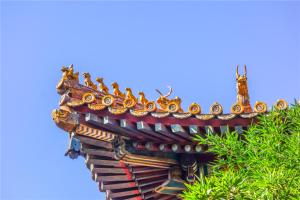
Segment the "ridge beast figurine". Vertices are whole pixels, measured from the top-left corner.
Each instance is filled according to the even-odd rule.
[[[97,86],[91,81],[91,77],[89,73],[83,73],[84,78],[84,82],[86,86],[92,88],[92,89],[97,90]]]
[[[247,68],[245,64],[244,67],[244,74],[242,75],[239,74],[238,69],[239,69],[239,65],[237,65],[236,70],[237,91],[237,104],[239,104],[243,106],[243,111],[247,113],[252,112],[252,109],[250,105],[250,99],[248,91],[247,74]]]
[[[100,92],[104,93],[105,94],[109,94],[109,91],[108,87],[104,84],[103,79],[104,78],[96,78],[96,80],[99,84],[99,88]]]
[[[163,95],[157,88],[156,90],[160,95],[156,102],[160,105],[161,110],[167,112],[183,112],[182,108],[181,107],[181,98],[177,97],[176,97],[173,99],[169,99],[168,97],[172,94],[173,90],[172,87],[169,86],[169,92],[165,95]]]

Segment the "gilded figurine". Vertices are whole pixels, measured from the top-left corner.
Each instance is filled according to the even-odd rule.
[[[97,86],[91,81],[91,77],[89,73],[83,73],[84,78],[84,82],[86,86],[92,88],[92,89],[97,90]]]
[[[157,88],[156,90],[160,95],[160,96],[157,100],[157,102],[160,106],[162,110],[167,110],[167,106],[170,100],[168,97],[170,96],[173,91],[172,87],[169,87],[169,92],[165,95],[163,95]]]
[[[68,67],[62,66],[62,67],[61,71],[63,72],[62,79],[63,80],[73,80],[77,82],[79,82],[79,72],[74,73],[73,64],[72,64]]]
[[[247,74],[247,69],[245,64],[244,67],[244,74],[242,75],[240,75],[238,71],[239,67],[239,65],[237,65],[236,72],[237,90],[237,104],[239,104],[243,106],[245,114],[246,113],[252,112],[252,109],[250,103],[250,99],[248,91]]]
[[[145,96],[144,92],[141,91],[137,94],[139,94],[139,102],[143,105],[145,106],[149,101]]]
[[[132,99],[136,104],[138,101],[138,99],[134,96],[132,91],[131,88],[125,88],[126,92],[126,97],[124,98],[128,99]]]
[[[169,87],[169,92],[165,95],[163,95],[157,88],[156,90],[160,95],[160,96],[157,100],[157,102],[162,110],[166,112],[183,112],[182,108],[181,107],[181,98],[177,97],[173,98],[175,99],[170,99],[168,98],[171,94],[173,91],[172,87]]]
[[[58,109],[56,109],[52,111],[52,118],[58,126],[66,131],[70,132],[74,130],[74,129],[77,125],[76,119],[72,113],[72,112],[68,106],[62,106]]]
[[[113,82],[112,84],[113,90],[113,94],[118,97],[123,98],[125,98],[125,94],[120,91],[119,86],[117,82]]]
[[[107,86],[104,84],[103,79],[104,78],[96,78],[96,80],[99,84],[100,91],[105,94],[109,94],[109,90]]]
[[[183,109],[181,107],[181,103],[182,101],[180,97],[176,96],[174,99],[170,100],[169,106],[171,103],[172,103],[178,106],[179,107],[177,107],[175,112],[179,112],[182,113],[183,111]],[[168,108],[169,110],[170,112],[170,107]]]
[[[62,80],[68,80],[68,68],[64,66],[63,65],[61,71],[63,72],[62,75]]]

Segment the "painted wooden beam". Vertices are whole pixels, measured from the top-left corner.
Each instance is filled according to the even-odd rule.
[[[117,134],[124,135],[122,136],[129,137],[138,139],[142,139],[142,137],[131,132],[123,129],[117,125],[115,120],[108,117],[109,116],[103,116],[105,117],[101,118],[96,115],[91,113],[87,113],[85,116],[85,120],[86,122],[97,126],[98,127],[103,128],[107,130],[111,131]]]
[[[166,196],[165,195],[157,193],[153,192],[155,193],[152,193],[148,196],[150,196],[150,199],[156,199],[163,200],[161,199],[166,200],[166,199],[161,198]],[[170,196],[169,194],[168,196]],[[172,198],[174,198],[173,196]]]
[[[115,157],[115,153],[113,152],[105,151],[97,149],[90,149],[84,148],[83,151],[84,153],[97,156],[102,156],[106,157],[113,158]]]
[[[130,131],[128,131],[120,127],[118,122],[114,119],[108,116],[104,116],[103,118],[103,122],[104,126],[109,128],[113,130],[114,130],[114,132],[127,136],[135,138],[141,139],[143,138],[139,135]]]
[[[160,196],[156,194],[158,193],[152,192],[150,193],[144,194],[142,195],[144,200],[146,200],[150,199],[148,200],[153,199],[159,199],[156,197]]]
[[[167,180],[168,179],[168,175],[162,175],[164,176],[150,178],[146,179],[137,180],[135,181],[139,184],[137,185],[146,185],[151,182],[155,181],[159,181],[163,182]]]
[[[108,182],[107,184],[103,184],[103,189],[106,190],[122,189],[136,188],[136,185],[134,181],[130,181],[132,182],[118,183],[110,183]]]
[[[148,179],[154,179],[154,178],[156,179],[164,177],[166,177],[169,175],[166,173],[158,173],[160,174],[154,173],[156,174],[147,175],[149,174],[138,175],[140,176],[135,175],[135,179],[138,181]]]
[[[140,187],[151,185],[157,183],[162,183],[167,179],[164,178],[162,179],[151,181],[146,182],[142,183],[139,184]]]
[[[154,176],[159,175],[167,175],[168,173],[168,169],[164,169],[160,168],[161,169],[160,171],[156,171],[145,173],[134,174],[135,179],[136,178],[147,177],[152,177],[154,174]]]
[[[109,196],[111,192],[110,190],[106,190],[105,192],[106,200],[112,200]]]
[[[105,189],[104,188],[104,183],[102,182],[98,182],[98,185],[100,192],[104,192],[107,190]]]
[[[103,124],[113,126],[119,126],[115,119],[112,119],[112,118],[108,116],[104,116],[103,119]]]
[[[95,165],[92,165],[90,170],[91,170],[92,173],[103,174],[117,174],[121,175],[122,174],[127,174],[125,173],[123,168],[111,168],[113,167],[107,168],[95,167]]]
[[[206,136],[205,137],[206,132],[204,127],[200,127],[196,125],[190,125],[189,128],[190,134],[194,136],[195,135],[202,136],[200,137],[205,138]]]
[[[131,133],[135,133],[138,136],[140,140],[148,140],[158,142],[161,140],[156,137],[151,136],[139,131],[138,132],[136,127],[135,124],[125,119],[121,119],[120,122],[120,127],[127,130],[133,132]]]
[[[133,196],[124,198],[124,199],[125,200],[125,199],[128,200],[143,200],[142,196],[140,195],[136,196]],[[121,198],[122,200],[123,200],[123,198]]]
[[[94,114],[90,113],[86,113],[85,116],[85,121],[95,125],[98,125],[103,123],[103,120],[101,118]]]
[[[187,140],[185,139],[175,135],[167,129],[167,128],[164,124],[160,123],[155,123],[155,131],[161,133],[161,134],[173,139],[182,143],[185,143],[190,140]]]
[[[153,199],[164,200],[178,200],[178,198],[176,196],[172,195],[167,195],[161,194],[154,192],[150,192],[152,193],[148,193],[143,195],[144,199],[145,200],[149,200],[147,199],[151,200]]]
[[[157,172],[163,170],[159,168],[147,167],[131,167],[130,171],[135,174],[139,174],[153,172]]]
[[[131,131],[136,131],[135,125],[131,122],[125,119],[121,119],[120,121],[120,125],[121,127]]]
[[[170,142],[174,140],[170,138],[153,131],[151,127],[145,122],[143,121],[141,121],[136,123],[137,127],[138,130],[148,134],[159,139],[161,140],[159,141],[165,141]]]
[[[206,135],[207,134],[214,134],[215,132],[213,126],[205,126]]]
[[[87,154],[86,161],[85,159],[86,164],[91,164],[103,166],[118,167],[122,167],[122,166],[119,161],[111,160],[98,159],[94,158],[90,158],[90,155]]]
[[[140,188],[140,192],[143,194],[149,193],[154,191],[156,187],[157,187],[161,184],[159,183],[153,183],[153,184],[141,187]]]
[[[138,189],[136,189],[132,190],[119,192],[111,192],[109,195],[109,197],[113,199],[116,198],[122,198],[120,197],[124,198],[128,196],[135,195],[139,195],[140,193]]]
[[[82,136],[76,135],[76,139],[77,137],[81,142],[81,143],[90,145],[103,148],[108,149],[113,149],[112,144],[113,143],[98,140],[89,138],[89,137]]]
[[[127,175],[114,175],[106,176],[95,174],[95,176],[94,180],[97,182],[104,181],[102,182],[109,181],[129,181],[129,177],[128,179]]]
[[[199,134],[200,132],[199,127],[196,125],[189,125],[189,130],[190,134],[195,135],[195,134]]]
[[[176,143],[174,144],[159,144],[146,143],[145,145],[141,143],[136,142],[132,143],[134,144],[133,146],[136,150],[140,150],[155,151],[169,152],[180,153],[200,153],[195,151],[195,145],[192,144],[182,145]]]
[[[191,136],[187,133],[181,125],[177,124],[172,124],[171,127],[171,129],[173,133],[182,137],[190,141],[191,140]]]

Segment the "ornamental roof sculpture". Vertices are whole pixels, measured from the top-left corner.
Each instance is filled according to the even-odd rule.
[[[247,77],[247,69],[244,65],[244,74],[240,75],[238,71],[239,67],[236,68],[237,98],[229,113],[223,115],[223,107],[218,103],[211,104],[209,113],[201,114],[201,106],[197,103],[191,103],[187,111],[182,110],[180,97],[169,98],[173,91],[172,87],[169,87],[169,92],[165,95],[158,90],[159,98],[155,101],[147,99],[145,94],[141,91],[135,96],[131,88],[126,88],[124,92],[120,90],[117,81],[111,84],[111,89],[106,85],[103,78],[96,78],[98,85],[93,82],[90,73],[83,73],[84,84],[79,84],[79,72],[74,73],[73,64],[68,67],[62,66],[62,77],[56,88],[61,97],[59,104],[60,107],[52,112],[52,117],[57,126],[69,133],[70,137],[69,145],[65,154],[73,159],[83,155],[94,180],[99,183],[100,191],[106,192],[107,199],[119,200],[124,199],[165,199],[180,199],[180,194],[185,188],[185,183],[193,183],[196,176],[208,175],[209,171],[209,163],[216,157],[208,152],[206,144],[199,144],[192,139],[196,135],[204,136],[208,133],[224,134],[228,131],[236,131],[241,134],[251,123],[256,123],[256,116],[267,112],[267,104],[258,100],[252,109],[248,92]],[[288,105],[286,101],[281,99],[276,102],[275,107],[279,109],[286,109]]]

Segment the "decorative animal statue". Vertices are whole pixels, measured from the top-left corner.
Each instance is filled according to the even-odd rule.
[[[237,103],[243,106],[244,108],[244,112],[247,113],[252,112],[252,109],[250,103],[250,99],[248,91],[247,74],[247,69],[245,64],[244,67],[244,74],[242,75],[240,75],[238,71],[239,67],[239,65],[237,65],[236,72],[237,90]]]
[[[157,102],[159,105],[161,109],[162,110],[168,112],[170,111],[168,107],[168,106],[170,103],[174,103],[177,105],[178,109],[175,109],[179,111],[177,112],[181,112],[183,111],[181,107],[181,99],[178,97],[173,98],[175,99],[170,99],[168,98],[171,94],[173,91],[172,87],[169,86],[169,92],[165,95],[163,95],[157,88],[156,90],[160,95],[160,96],[157,100]]]
[[[72,63],[69,67],[68,76],[72,79],[76,81],[79,81],[79,72],[74,73],[74,70],[73,65]]]
[[[99,84],[100,91],[104,93],[104,94],[108,94],[109,92],[109,91],[108,87],[104,84],[103,79],[104,78],[96,78],[96,80]]]
[[[65,80],[73,80],[77,82],[79,82],[79,72],[74,73],[73,64],[72,64],[68,67],[63,66],[61,70],[63,72],[62,79]]]
[[[52,111],[52,117],[53,119],[59,127],[63,129],[68,132],[69,132],[73,131],[76,126],[77,126],[77,122],[75,118],[74,114],[72,114],[70,108],[66,106],[62,106],[58,109],[56,109]]]
[[[89,73],[83,73],[84,81],[84,82],[86,86],[91,88],[95,90],[97,90],[97,86],[91,81],[91,77]]]
[[[114,82],[111,84],[113,88],[113,94],[118,97],[123,98],[125,98],[125,94],[123,93],[119,90],[119,86],[117,82]]]
[[[131,99],[137,103],[138,101],[138,100],[133,94],[131,88],[125,88],[126,92],[126,99]]]
[[[63,72],[62,76],[62,80],[68,80],[68,68],[64,66],[63,65],[61,71]]]
[[[141,91],[137,94],[139,94],[139,100],[141,104],[145,106],[149,101],[145,96],[144,92]]]
[[[178,111],[176,112],[181,112],[179,113],[183,112],[183,109],[181,107],[181,103],[182,101],[180,97],[176,96],[175,98],[170,101],[171,102],[175,102],[178,106]]]
[[[160,95],[160,96],[157,100],[157,102],[160,106],[162,110],[167,110],[167,106],[170,100],[168,97],[170,96],[173,91],[172,87],[169,86],[169,92],[165,95],[163,95],[157,88],[156,90]]]

